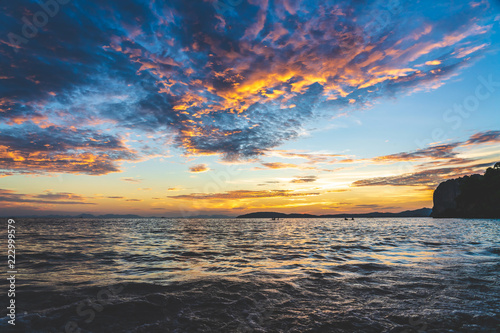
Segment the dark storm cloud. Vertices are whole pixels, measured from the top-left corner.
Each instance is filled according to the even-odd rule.
[[[98,157],[90,166],[61,162],[55,167],[45,167],[29,158],[6,160],[7,169],[101,174],[118,170],[117,161],[130,158],[130,154],[113,142],[114,132],[121,130],[154,133],[174,133],[174,143],[188,154],[219,154],[226,160],[256,157],[298,136],[307,121],[351,105],[360,106],[370,105],[377,97],[437,87],[451,74],[480,53],[476,47],[487,42],[491,17],[489,3],[445,3],[441,5],[397,2],[392,8],[385,2],[263,1],[243,2],[230,11],[218,13],[214,1],[183,1],[149,2],[127,0],[99,2],[73,0],[62,6],[34,36],[16,47],[11,34],[21,36],[25,17],[29,22],[42,7],[35,1],[22,0],[1,4],[0,69],[0,115],[5,126],[17,125],[20,132],[44,133],[49,126],[67,128],[76,125],[83,131],[91,127],[102,126],[110,131],[110,143],[87,144],[85,151]],[[8,145],[9,151],[20,152],[26,151],[67,153],[72,149],[83,149],[77,133],[68,133],[59,143],[60,136],[52,137],[45,133],[50,148],[16,139]],[[52,161],[55,154],[45,157]]]

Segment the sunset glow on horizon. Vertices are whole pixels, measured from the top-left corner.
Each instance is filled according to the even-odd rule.
[[[391,2],[262,0],[146,1],[41,1],[53,7],[40,6],[39,2],[26,0],[1,5],[0,70],[0,215],[95,214],[130,214],[171,217],[220,214],[232,216],[261,211],[319,214],[395,212],[432,206],[432,191],[444,180],[481,172],[500,160],[500,59],[499,55],[500,7],[496,1]]]

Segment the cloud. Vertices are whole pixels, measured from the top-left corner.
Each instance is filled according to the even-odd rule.
[[[491,166],[491,163],[484,163],[482,164],[477,164],[466,167],[455,167],[432,169],[427,169],[417,172],[385,177],[378,177],[355,181],[352,186],[356,187],[373,186],[425,186],[429,188],[433,188],[446,179],[461,177],[475,173],[481,173],[485,167]]]
[[[205,164],[199,164],[197,165],[196,165],[189,167],[189,171],[192,173],[201,173],[209,171],[211,169]]]
[[[353,163],[361,161],[359,160],[352,159],[348,158],[350,159],[344,159],[337,162],[341,163]]]
[[[381,163],[392,163],[418,160],[423,159],[435,160],[432,162],[427,162],[426,165],[459,165],[474,161],[471,159],[465,159],[458,157],[457,148],[461,148],[473,145],[477,145],[500,142],[500,131],[491,130],[474,134],[466,141],[459,141],[447,144],[436,145],[426,148],[420,149],[410,152],[403,152],[395,154],[380,156],[369,159],[360,159],[355,161],[367,161]],[[342,160],[338,162],[346,162]],[[354,162],[354,160],[349,161]]]
[[[142,181],[142,179],[140,178],[126,177],[122,177],[121,180],[126,182],[137,183],[141,183]]]
[[[496,131],[492,130],[493,131],[480,132],[473,135],[470,138],[465,144],[468,145],[478,144],[491,143],[495,143],[500,142],[500,131]]]
[[[267,162],[265,163],[261,163],[265,168],[272,169],[282,169],[295,168],[299,168],[299,166],[295,164],[288,163],[274,162]]]
[[[242,199],[265,198],[288,197],[297,197],[316,196],[320,193],[314,193],[294,192],[290,190],[275,190],[261,191],[239,190],[235,190],[237,191],[232,191],[221,193],[206,194],[200,193],[194,193],[186,195],[169,196],[169,198],[178,199],[201,200],[211,199],[216,200],[237,200]]]
[[[135,153],[124,146],[119,137],[97,133],[91,130],[68,129],[52,126],[45,128],[40,128],[32,125],[20,127],[15,126],[0,130],[0,169],[4,176],[18,174],[41,173],[52,173],[56,172],[95,175],[100,175],[119,171],[118,166],[122,161],[135,159]]]
[[[388,155],[377,157],[372,160],[375,162],[391,162],[410,161],[427,158],[434,159],[453,158],[458,154],[453,150],[461,144],[459,143],[454,143],[452,144],[440,145],[418,150],[412,152],[408,152]]]
[[[0,189],[0,202],[7,203],[16,203],[20,204],[29,203],[35,203],[39,205],[43,204],[56,205],[95,205],[95,203],[88,202],[84,202],[85,198],[79,195],[71,193],[65,192],[58,192],[54,193],[50,192],[46,192],[42,194],[36,195],[31,195],[18,193],[14,191],[5,189]]]
[[[34,198],[42,199],[47,200],[70,200],[75,201],[73,200],[80,201],[84,201],[86,198],[80,195],[75,194],[67,192],[60,192],[54,193],[50,191],[45,191],[43,194],[35,195]]]
[[[168,142],[184,150],[187,155],[219,155],[230,161],[261,156],[288,141],[299,137],[308,122],[319,117],[328,117],[350,107],[367,107],[379,98],[437,87],[488,49],[488,40],[495,17],[487,1],[473,7],[463,3],[405,2],[390,12],[385,2],[335,2],[313,1],[301,3],[281,0],[272,5],[263,0],[242,3],[230,13],[220,15],[211,1],[148,2],[113,0],[104,3],[94,0],[66,5],[35,37],[13,48],[7,33],[0,38],[0,65],[2,72],[0,83],[0,112],[5,121],[0,129],[15,125],[18,133],[35,132],[45,136],[54,147],[62,137],[65,146],[48,150],[29,150],[38,153],[38,160],[23,152],[29,142],[14,140],[1,153],[9,168],[18,172],[68,172],[90,174],[104,174],[120,170],[120,162],[133,159],[135,154],[123,147],[117,133],[128,131],[156,136],[169,134]],[[10,2],[2,7],[0,17],[5,31],[21,34],[21,18],[41,9],[34,3],[26,1]],[[90,130],[98,127],[103,133],[68,133],[71,125]],[[98,136],[101,146],[77,139]],[[389,15],[380,26],[380,13]],[[51,136],[49,126],[54,126],[57,136]]]
[[[293,169],[308,170],[312,170],[330,172],[337,171],[338,169],[334,170],[317,168],[318,167],[313,166],[314,164],[319,163],[325,163],[323,162],[317,162],[311,161],[309,162],[303,163],[299,165],[297,164],[290,163],[274,162],[261,162],[261,165],[265,167],[264,168],[260,167],[256,167],[252,169],[255,170],[262,170],[269,169],[273,170],[284,169]]]
[[[317,181],[317,176],[305,176],[301,177],[298,177],[292,180],[291,179],[291,183],[309,183]]]
[[[387,208],[386,206],[382,206],[377,204],[360,204],[352,206],[356,208],[371,209],[383,208]]]
[[[500,142],[500,131],[493,130],[475,133],[467,141],[458,141],[453,143],[442,145],[438,145],[414,151],[376,157],[369,160],[376,162],[393,162],[412,161],[422,159],[431,160],[417,166],[417,172],[385,177],[380,177],[365,179],[356,181],[351,185],[356,187],[369,186],[424,186],[429,189],[433,189],[444,180],[482,172],[485,167],[491,166],[491,163],[478,163],[478,158],[461,158],[455,149],[466,147],[472,145],[479,145]]]
[[[442,167],[449,167],[466,166],[475,163],[477,163],[479,159],[471,158],[450,158],[452,159],[435,160],[428,162],[423,163],[417,166],[418,169],[426,169]]]
[[[265,183],[261,184],[257,184],[257,186],[268,186],[270,184],[278,184],[282,182],[278,181],[266,181]]]
[[[295,159],[295,158],[308,160],[307,164],[326,163],[331,163],[337,160],[335,158],[345,158],[347,155],[340,154],[318,153],[311,153],[299,152],[280,150],[275,150],[270,153],[270,155],[276,155],[285,158],[290,158]]]

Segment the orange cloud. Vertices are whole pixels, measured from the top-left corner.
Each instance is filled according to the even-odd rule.
[[[260,163],[264,166],[269,169],[281,169],[294,168],[298,168],[299,166],[295,164],[286,163],[276,162],[269,162],[267,163]]]
[[[294,192],[290,190],[275,190],[261,191],[239,190],[220,193],[206,194],[198,193],[194,193],[186,195],[169,196],[170,198],[179,199],[190,199],[205,200],[209,199],[218,200],[237,200],[241,199],[264,198],[291,197],[299,197],[316,196],[320,193],[314,193]]]
[[[197,165],[196,165],[189,167],[189,171],[192,173],[201,173],[209,171],[210,169],[207,164],[199,164]]]

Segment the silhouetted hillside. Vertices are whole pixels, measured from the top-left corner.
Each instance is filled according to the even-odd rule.
[[[344,214],[322,215],[300,214],[288,214],[273,212],[261,212],[251,213],[243,215],[238,216],[237,218],[345,218],[345,217],[349,218],[378,217],[382,218],[385,217],[429,217],[432,210],[428,208],[423,208],[418,210],[399,212],[401,213],[392,213],[376,212],[361,214]]]
[[[449,180],[440,184],[434,193],[434,206],[432,216],[438,218],[500,218],[500,163],[496,163],[493,168],[488,168],[484,175],[475,175]]]

